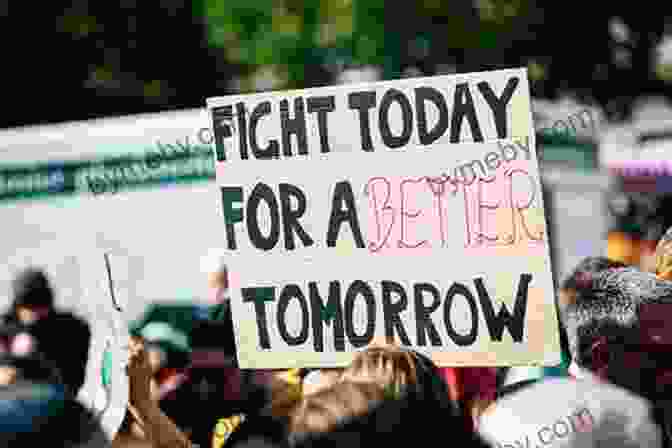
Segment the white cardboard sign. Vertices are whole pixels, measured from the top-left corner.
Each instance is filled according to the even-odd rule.
[[[428,354],[440,365],[474,365],[557,364],[560,358],[551,269],[526,71],[519,69],[208,99],[215,132],[217,181],[222,212],[222,227],[231,256],[231,296],[240,368],[334,367],[348,364],[355,351],[385,337],[393,337],[401,344]]]

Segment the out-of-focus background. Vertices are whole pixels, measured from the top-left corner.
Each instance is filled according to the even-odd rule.
[[[92,320],[117,304],[128,327],[148,324],[157,313],[153,303],[164,304],[159,319],[186,334],[210,292],[203,256],[224,244],[220,207],[215,189],[210,125],[203,109],[208,96],[520,67],[527,67],[533,95],[533,106],[556,280],[567,274],[583,256],[602,254],[650,269],[654,244],[672,223],[672,178],[669,171],[672,135],[672,3],[613,2],[609,3],[473,0],[384,1],[380,0],[256,0],[68,1],[52,0],[45,2],[0,2],[0,30],[4,31],[0,115],[0,255],[0,306],[9,303],[9,281],[21,266],[43,264],[55,280],[58,303],[71,306]]]
[[[46,238],[62,240],[66,228],[82,236],[74,221],[86,221],[83,210],[43,218],[40,206],[17,214],[25,197],[42,196],[38,204],[57,204],[63,193],[102,193],[107,200],[88,203],[87,216],[96,216],[97,225],[87,225],[96,244],[142,256],[143,245],[168,251],[177,269],[180,259],[196,259],[207,245],[217,246],[217,204],[208,196],[191,194],[209,185],[214,175],[208,153],[212,136],[201,110],[207,96],[455,73],[526,66],[532,86],[538,145],[548,193],[548,213],[554,235],[554,264],[559,277],[584,254],[606,251],[635,263],[648,263],[651,244],[670,223],[665,212],[664,169],[655,170],[672,135],[670,99],[672,92],[672,31],[665,4],[635,8],[633,3],[595,7],[578,2],[557,4],[528,1],[448,1],[386,2],[379,0],[308,0],[302,1],[232,0],[88,2],[82,1],[50,1],[37,11],[28,4],[14,4],[1,10],[5,62],[0,126],[14,129],[0,134],[0,194],[4,226],[14,237],[0,241],[3,254],[35,242],[29,228]],[[139,219],[115,219],[145,209],[107,196],[133,184],[133,204],[170,203],[155,209],[154,223]],[[142,156],[152,149],[158,173],[141,169],[139,160],[117,160],[122,156]],[[150,280],[157,294],[173,294],[177,285]],[[204,293],[195,280],[179,285],[187,295]],[[120,248],[114,231],[137,239]],[[165,273],[165,263],[145,263],[150,270]],[[195,236],[177,238],[176,228]],[[206,235],[214,240],[209,244],[195,243]],[[179,153],[180,145],[188,145],[195,150]],[[175,213],[171,205],[179,203],[183,213]],[[652,169],[660,175],[642,179]]]

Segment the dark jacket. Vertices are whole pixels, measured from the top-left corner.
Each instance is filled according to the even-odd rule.
[[[109,446],[110,442],[91,411],[85,408],[82,404],[68,396],[63,387],[56,385],[22,382],[10,386],[0,387],[0,445],[4,448],[45,447],[56,448],[104,448]]]
[[[36,322],[28,327],[30,332],[38,340],[38,350],[57,367],[60,372],[63,382],[75,397],[84,384],[88,360],[91,337],[91,333],[88,323],[70,313],[53,311],[46,317]]]
[[[410,392],[416,394],[417,398],[425,403],[425,406],[430,406],[442,415],[451,416],[461,416],[460,404],[454,401],[450,398],[450,392],[448,386],[442,377],[436,365],[427,357],[417,352],[413,352],[416,360],[417,387]]]

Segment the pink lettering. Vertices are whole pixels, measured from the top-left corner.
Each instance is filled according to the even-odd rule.
[[[514,241],[516,232],[515,219],[515,212],[519,216],[521,225],[528,239],[537,242],[543,241],[544,234],[543,229],[538,232],[537,235],[532,235],[527,224],[523,211],[530,209],[537,195],[536,183],[526,170],[517,168],[515,169],[507,170],[506,175],[509,179],[509,189],[512,213],[512,221],[514,225]],[[513,174],[524,174],[530,183],[530,194],[528,202],[524,205],[520,205],[514,202],[513,189]]]
[[[373,203],[373,210],[375,215],[378,243],[376,243],[369,241],[368,247],[371,252],[377,252],[383,247],[387,247],[387,242],[390,236],[395,220],[395,209],[389,205],[391,192],[390,183],[385,177],[377,177],[369,180],[365,189],[365,195],[370,196]],[[376,182],[382,182],[385,186],[385,198],[380,209],[378,206],[379,202],[375,190],[375,186]],[[385,213],[391,214],[391,221],[383,237],[381,220],[383,220]]]
[[[500,206],[500,202],[499,199],[495,204],[484,202],[483,194],[484,184],[490,184],[494,183],[496,179],[494,177],[490,179],[482,179],[477,185],[478,190],[477,191],[478,213],[477,212],[479,230],[478,233],[478,243],[491,242],[493,243],[499,240],[498,235],[490,236],[486,234],[486,226],[484,222],[483,210],[497,211]]]
[[[400,190],[401,208],[400,213],[401,217],[400,224],[400,239],[398,242],[398,247],[403,248],[417,248],[425,245],[429,242],[425,240],[415,244],[410,244],[405,241],[405,218],[416,218],[420,216],[421,210],[414,213],[408,212],[406,208],[406,196],[404,190],[405,184],[416,184],[424,181],[424,178],[420,178],[415,180],[411,179],[405,179],[400,184]]]

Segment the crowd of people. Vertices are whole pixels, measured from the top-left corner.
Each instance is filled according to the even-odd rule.
[[[121,427],[111,438],[102,430],[93,412],[80,403],[76,396],[84,383],[91,333],[86,322],[68,312],[57,309],[47,273],[31,267],[18,275],[12,286],[13,301],[0,323],[0,446],[9,448],[35,446],[64,447],[164,448],[203,447],[221,448],[264,447],[297,448],[343,446],[353,447],[415,443],[457,444],[467,447],[672,447],[672,324],[672,243],[672,228],[658,242],[655,273],[597,256],[585,258],[561,284],[556,296],[562,363],[553,367],[438,367],[429,357],[391,341],[379,341],[356,354],[350,365],[340,369],[242,370],[237,368],[226,264],[220,257],[208,276],[213,304],[189,323],[185,343],[162,344],[160,335],[168,333],[141,325],[131,331],[127,371],[130,385],[128,407]],[[67,351],[56,342],[67,337]]]

